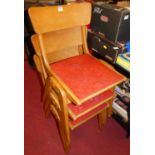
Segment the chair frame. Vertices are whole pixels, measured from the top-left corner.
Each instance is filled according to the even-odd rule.
[[[55,59],[48,60],[48,50],[49,46],[47,43],[46,38],[52,34],[55,36],[59,36],[58,32],[59,28],[63,33],[66,29],[66,32],[69,32],[69,28],[76,33],[76,32],[80,32],[80,36],[76,35],[78,41],[77,42],[73,40],[71,45],[69,44],[63,44],[64,49],[72,51],[74,45],[76,45],[73,56],[78,50],[78,55],[85,54],[89,54],[87,44],[87,32],[86,25],[90,22],[91,14],[91,4],[86,2],[81,3],[77,3],[69,5],[60,6],[64,11],[64,16],[61,12],[57,15],[57,11],[61,11],[60,10],[59,6],[47,7],[35,7],[28,10],[36,34],[31,37],[32,42],[36,52],[34,56],[34,61],[36,65],[37,70],[40,72],[44,87],[44,94],[43,98],[45,115],[48,117],[51,111],[57,122],[65,152],[68,151],[70,147],[70,130],[74,129],[69,124],[69,117],[68,112],[67,105],[70,101],[78,105],[80,105],[87,100],[109,89],[113,89],[115,85],[121,82],[116,83],[105,89],[94,94],[83,100],[79,100],[75,95],[57,75],[51,69],[49,64],[57,61],[63,59],[68,58],[72,55],[66,55],[62,59],[61,54],[58,54],[57,60]],[[100,128],[103,128],[107,120],[107,117],[111,115],[112,111],[112,99],[110,99],[106,107],[94,115],[97,115]],[[59,20],[54,23],[54,22],[50,20],[53,16],[52,14],[58,18],[58,16],[65,17],[69,14],[71,17],[70,19],[64,18],[63,20]],[[81,16],[81,12],[76,11],[76,13],[70,14],[71,11],[75,10],[75,8],[81,10],[85,13]],[[52,50],[61,53],[62,49],[59,47],[52,47]],[[39,12],[48,13],[47,17],[44,16]],[[39,21],[35,16],[40,16]],[[105,62],[101,62],[108,66]],[[80,22],[76,19],[79,18]],[[68,39],[71,39],[70,35]],[[123,82],[126,79],[122,79]],[[46,23],[48,20],[49,24]],[[115,72],[117,71],[112,70]]]

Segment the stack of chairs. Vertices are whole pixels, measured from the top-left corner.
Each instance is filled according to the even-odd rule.
[[[33,7],[28,10],[29,14],[35,33],[31,38],[32,43],[35,50],[34,61],[37,69],[41,76],[44,89],[43,100],[43,106],[46,116],[52,114],[55,118],[62,141],[65,152],[69,150],[71,141],[70,136],[70,131],[71,131],[91,118],[95,116],[98,116],[99,127],[102,128],[106,124],[107,118],[111,116],[112,108],[112,101],[115,96],[114,89],[115,86],[125,80],[124,76],[117,72],[102,60],[98,60],[92,56],[90,54],[87,47],[87,30],[86,25],[90,24],[91,14],[91,4],[86,2],[74,3],[69,5],[38,7]]]

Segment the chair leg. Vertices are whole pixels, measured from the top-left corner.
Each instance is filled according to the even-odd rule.
[[[53,105],[53,107],[52,107],[51,108],[49,104],[49,107],[48,107],[46,112],[47,116],[51,111],[52,113],[53,114],[57,124],[58,129],[60,136],[64,149],[66,153],[69,152],[70,148],[70,131],[69,126],[67,120],[65,120],[65,115],[63,118],[63,115],[55,111],[56,110]],[[51,109],[53,108],[53,110]]]
[[[104,109],[103,111],[98,114],[98,118],[99,128],[102,129],[105,125],[107,121],[107,109]]]
[[[43,102],[45,102],[47,97],[49,93],[50,87],[50,81],[47,79],[44,90],[43,98]]]
[[[70,131],[68,126],[65,126],[60,124],[61,122],[59,124],[59,129],[62,142],[64,149],[66,153],[69,152],[70,148],[70,141],[71,143],[70,136]]]
[[[49,96],[44,103],[43,110],[44,108],[45,117],[48,118],[50,113],[50,107],[49,106],[51,101]]]
[[[108,106],[107,113],[108,117],[111,117],[112,113],[112,107],[113,99],[112,99],[108,102],[109,104],[109,108]]]

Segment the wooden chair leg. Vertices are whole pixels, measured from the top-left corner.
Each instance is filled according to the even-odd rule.
[[[103,128],[107,121],[107,109],[104,109],[103,111],[98,114],[98,118],[99,128],[102,129]]]
[[[45,114],[48,116],[49,113],[51,112],[53,115],[57,123],[57,125],[60,135],[65,152],[68,152],[70,147],[70,137],[69,122],[68,117],[67,102],[67,98],[65,93],[61,87],[54,78],[51,78],[52,82],[51,87],[51,91],[47,91],[49,92],[49,94],[45,93],[46,102],[45,102],[44,106]],[[47,85],[48,87],[48,82]]]
[[[112,113],[112,105],[113,99],[112,99],[108,102],[109,104],[109,106],[107,110],[107,116],[110,117],[111,117]]]
[[[65,152],[68,153],[70,149],[70,142],[71,142],[70,138],[70,134],[69,127],[67,126],[59,125],[59,129],[62,142]]]
[[[50,85],[50,80],[47,79],[45,85],[43,97],[42,101],[43,99],[43,102],[45,102],[49,94],[50,88],[51,90]]]
[[[51,101],[49,96],[45,101],[43,108],[44,109],[45,117],[48,118],[50,113],[50,103]]]

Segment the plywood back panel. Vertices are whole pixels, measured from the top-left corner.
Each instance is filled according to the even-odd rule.
[[[90,23],[91,15],[91,4],[86,2],[82,2],[84,3],[73,3],[69,5],[56,6],[38,7],[33,7],[28,10],[31,21],[34,29],[36,33],[41,34],[41,33],[45,33],[50,31],[54,31],[73,27],[86,25]]]
[[[70,47],[80,45],[82,44],[82,36],[81,29],[80,27],[76,27],[74,28],[68,29],[56,31],[48,33],[42,35],[43,39],[44,49],[46,53],[50,52],[64,49]]]
[[[44,49],[49,63],[51,63],[64,59],[81,54],[82,40],[82,35],[81,28],[79,27],[75,27],[75,28],[58,31],[47,33],[43,34],[42,36],[44,45]],[[39,43],[39,39],[37,34],[36,34],[31,37],[32,42],[33,46],[37,55],[41,56],[41,53]]]
[[[73,46],[82,45],[82,32],[81,27],[76,27],[74,28],[68,29],[57,31],[46,33],[42,34],[42,36],[44,47],[45,52],[48,53],[54,51],[61,50],[65,48],[71,47]],[[36,43],[33,43],[38,45],[35,45],[35,51],[39,51],[40,50],[39,48],[39,44],[37,43],[39,39],[38,40],[38,35],[36,34],[37,35],[33,35],[32,40],[32,41]]]
[[[78,46],[74,46],[74,47],[67,48],[62,50],[53,52],[51,53],[47,53],[47,59],[50,64],[64,59],[79,55]]]

